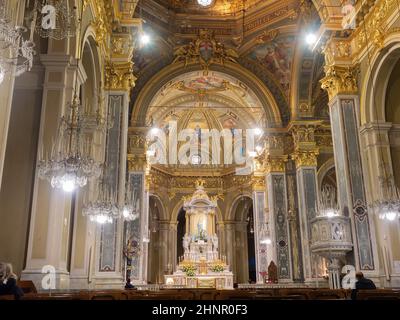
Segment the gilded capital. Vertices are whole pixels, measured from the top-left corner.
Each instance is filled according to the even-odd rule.
[[[288,156],[284,155],[285,156],[267,156],[264,163],[265,169],[265,170],[267,174],[275,172],[285,172],[286,163],[288,159]]]
[[[146,147],[146,136],[141,132],[134,132],[129,134],[128,143],[128,153],[133,154],[140,152],[138,153],[143,153],[143,149],[144,151]]]
[[[252,189],[255,191],[265,191],[266,186],[265,183],[265,176],[253,176],[251,179]]]
[[[358,73],[358,67],[344,66],[329,65],[325,67],[325,77],[321,81],[321,87],[328,92],[329,98],[331,101],[336,95],[343,94],[356,94],[358,91],[357,77]]]
[[[317,157],[319,153],[318,149],[311,151],[297,151],[291,155],[291,158],[295,161],[296,165],[296,168],[305,167],[317,167]]]
[[[105,78],[105,90],[121,91],[125,91],[129,92],[135,85],[136,78],[133,74],[133,62],[124,62],[120,63],[108,63],[106,67]]]
[[[128,166],[129,172],[142,172],[146,170],[147,164],[146,154],[138,155],[133,155],[129,154],[128,157]]]

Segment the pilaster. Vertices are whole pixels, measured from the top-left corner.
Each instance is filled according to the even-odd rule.
[[[36,172],[34,185],[26,265],[22,273],[22,279],[33,280],[38,289],[42,288],[41,281],[43,277],[42,268],[47,265],[54,267],[56,272],[56,288],[69,288],[69,274],[67,266],[69,251],[68,243],[70,229],[71,209],[71,195],[57,189],[53,189],[47,181],[39,180]],[[45,67],[45,80],[43,94],[38,149],[47,152],[51,150],[53,139],[57,134],[57,121],[53,119],[58,119],[64,114],[67,103],[72,100],[73,90],[73,84],[78,74],[74,57],[69,55],[49,54],[41,56],[41,60]],[[36,155],[39,157],[40,151]]]
[[[294,162],[296,167],[297,187],[299,206],[299,214],[300,230],[302,242],[302,255],[304,280],[307,282],[312,282],[321,275],[319,268],[321,258],[313,254],[310,249],[311,233],[311,221],[316,215],[316,205],[318,200],[317,177],[317,157],[319,153],[315,139],[315,131],[320,122],[312,121],[295,121],[290,124],[290,132],[292,133],[294,145],[294,151],[291,157]],[[292,219],[295,218],[294,213],[292,213]]]
[[[266,212],[269,216],[265,218],[268,224],[272,243],[267,246],[267,260],[268,266],[272,260],[278,266],[278,277],[280,282],[292,282],[291,256],[288,220],[287,222],[288,214],[287,191],[285,171],[286,162],[288,158],[284,151],[284,136],[270,136],[267,141],[267,146],[264,163],[266,175],[266,180],[268,200],[268,204],[266,207]]]
[[[358,72],[357,66],[338,64],[330,60],[330,64],[325,67],[326,76],[321,80],[322,88],[328,91],[329,97],[330,116],[332,131],[336,170],[338,185],[338,202],[343,215],[351,217],[354,251],[354,262],[356,269],[361,270],[372,275],[375,273],[377,256],[373,245],[371,236],[374,232],[371,216],[372,212],[368,209],[365,188],[365,183],[363,173],[358,124],[359,103],[357,78]]]

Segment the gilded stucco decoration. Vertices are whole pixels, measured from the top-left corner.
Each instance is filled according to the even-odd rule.
[[[279,156],[271,156],[267,155],[265,158],[264,163],[265,172],[268,174],[269,173],[280,173],[285,172],[286,164],[288,160],[288,156],[287,155]]]
[[[230,48],[226,48],[225,45],[215,39],[214,33],[208,30],[200,30],[199,36],[195,41],[191,41],[189,44],[178,47],[174,52],[175,58],[173,62],[174,63],[183,61],[186,66],[193,63],[199,64],[207,71],[212,64],[223,64],[227,61],[236,62],[236,60],[239,56],[235,50]]]
[[[292,160],[294,160],[297,168],[304,167],[316,167],[317,165],[317,157],[319,153],[318,149],[313,151],[297,151],[291,155]]]
[[[132,154],[136,152],[134,151],[140,150],[142,153],[146,146],[146,138],[144,134],[140,133],[131,133],[133,134],[129,134],[128,145],[128,153]]]
[[[354,94],[358,92],[358,85],[357,81],[358,71],[359,71],[358,67],[348,66],[341,66],[329,65],[325,67],[325,77],[320,81],[322,89],[327,90],[330,100],[339,94]]]
[[[135,86],[135,82],[136,78],[133,74],[133,62],[117,63],[111,63],[113,62],[107,64],[106,68],[105,79],[105,86],[106,90],[129,91]]]
[[[314,143],[315,141],[315,129],[316,129],[314,125],[309,125],[305,124],[307,125],[296,125],[292,127],[292,134],[294,143],[296,146],[300,146],[301,144],[305,144]]]
[[[142,154],[143,155],[137,154],[134,155],[130,154],[128,156],[128,170],[131,172],[142,172],[146,170],[147,166],[147,162],[146,155]]]
[[[330,40],[332,41],[328,41],[322,51],[325,56],[326,65],[331,65],[338,61],[343,60],[350,60],[352,55],[351,43],[347,40],[339,39],[341,40],[335,39]]]
[[[362,52],[365,49],[370,49],[379,50],[383,48],[385,39],[388,34],[388,25],[390,21],[389,17],[398,10],[397,0],[380,0],[382,1],[376,1],[376,5],[371,8],[369,13],[360,23],[352,38],[352,46],[357,54]]]

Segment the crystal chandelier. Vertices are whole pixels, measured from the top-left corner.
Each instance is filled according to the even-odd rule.
[[[71,192],[78,187],[84,187],[87,183],[89,178],[95,177],[99,177],[101,172],[100,165],[90,155],[90,142],[83,139],[82,129],[84,129],[84,122],[80,113],[81,106],[76,93],[70,106],[70,114],[68,117],[62,116],[58,131],[58,135],[56,140],[52,147],[50,157],[46,159],[42,156],[38,166],[39,177],[48,180],[54,188],[61,188],[67,192]]]
[[[272,241],[270,236],[269,225],[268,223],[263,223],[260,228],[260,243],[263,244],[268,245],[272,244]]]
[[[61,40],[70,37],[75,37],[79,28],[79,22],[76,11],[76,7],[69,9],[68,0],[35,0],[34,7],[32,14],[32,24],[38,35],[43,38],[49,38],[57,40]]]
[[[125,189],[126,190],[125,195],[125,203],[122,208],[121,213],[122,211],[122,216],[125,221],[133,221],[137,219],[139,215],[137,211],[136,207],[134,204],[136,200],[134,199],[133,194],[131,191],[131,187],[128,183]]]
[[[394,221],[396,218],[400,218],[400,191],[395,185],[393,177],[386,178],[380,177],[382,188],[382,190],[386,189],[386,196],[384,196],[380,199],[373,202],[371,207],[375,208],[378,213],[379,218],[383,220]]]
[[[206,7],[210,6],[213,2],[215,0],[197,0],[197,2],[200,6],[205,7]]]
[[[124,220],[129,221],[133,221],[137,219],[138,217],[138,215],[133,205],[131,204],[125,204],[123,207],[122,211],[122,215],[124,219]]]
[[[321,217],[327,217],[329,218],[340,215],[340,211],[336,200],[336,191],[335,187],[329,184],[325,184],[322,189],[317,207],[318,209],[318,216]]]
[[[6,73],[10,72],[14,72],[15,76],[19,76],[25,72],[30,71],[33,65],[33,57],[35,53],[34,48],[34,44],[32,40],[32,34],[30,40],[23,40],[22,34],[27,30],[23,27],[19,26],[14,26],[7,15],[7,8],[5,0],[0,0],[0,85],[5,77]]]
[[[110,187],[103,175],[96,194],[95,200],[88,203],[84,205],[83,211],[83,215],[89,217],[90,221],[99,223],[100,224],[106,224],[113,223],[114,220],[120,218],[120,210],[118,204],[117,195]]]

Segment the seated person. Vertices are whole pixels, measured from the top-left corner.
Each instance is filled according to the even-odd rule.
[[[375,289],[376,289],[376,287],[373,281],[369,279],[365,278],[362,272],[357,272],[356,275],[357,282],[355,284],[355,289],[352,290],[351,298],[352,300],[356,300],[357,298],[357,294],[358,290]]]
[[[13,272],[12,265],[8,263],[5,263],[1,262],[0,265],[0,295],[14,295],[15,299],[19,300],[23,295],[23,293],[22,289],[17,286],[17,277]]]

